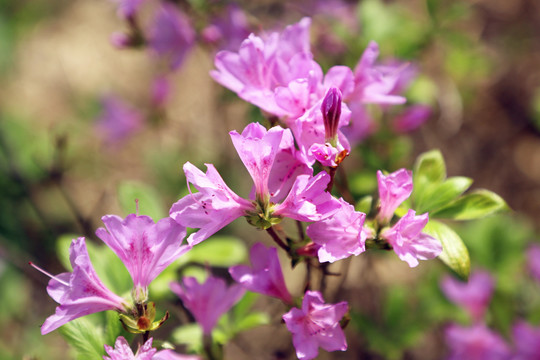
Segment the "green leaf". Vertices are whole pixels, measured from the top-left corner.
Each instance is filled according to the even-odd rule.
[[[438,150],[432,150],[427,152],[420,154],[416,160],[413,172],[413,179],[415,187],[421,187],[427,184],[441,183],[446,177],[446,167],[442,153]]]
[[[244,243],[239,238],[228,236],[215,236],[197,245],[191,250],[180,258],[181,263],[194,262],[204,264],[208,264],[212,266],[227,267],[243,262],[247,259],[247,251]]]
[[[356,203],[355,210],[367,214],[371,211],[372,204],[373,200],[373,196],[365,196],[362,198]]]
[[[415,208],[418,213],[431,212],[436,210],[454,200],[469,188],[473,181],[472,179],[465,177],[451,177],[442,183],[427,187],[418,197],[416,200],[416,204]]]
[[[235,331],[238,332],[244,331],[258,326],[265,325],[270,323],[270,319],[268,313],[258,312],[253,312],[242,318],[235,323]]]
[[[60,236],[57,240],[56,245],[56,253],[59,260],[66,270],[72,271],[71,263],[69,257],[69,250],[72,240],[77,238],[78,235],[69,234],[65,234]]]
[[[487,190],[481,189],[472,192],[461,197],[433,213],[429,215],[431,216],[439,218],[446,218],[458,220],[469,220],[482,218],[500,211],[509,209],[506,203],[499,195]]]
[[[433,236],[441,242],[443,247],[443,252],[438,258],[444,263],[460,277],[465,280],[468,279],[470,272],[470,260],[468,250],[459,235],[446,225],[435,220],[430,220],[423,231],[429,235]]]
[[[118,199],[121,207],[125,214],[135,213],[136,208],[135,201],[137,198],[139,202],[139,215],[147,215],[156,221],[165,217],[168,215],[165,211],[159,194],[154,188],[140,182],[132,181],[128,181],[120,184],[118,188]]]
[[[233,311],[234,318],[238,319],[239,318],[244,317],[248,315],[251,308],[255,303],[259,296],[259,294],[250,291],[246,291],[246,292],[240,301],[234,306]]]
[[[199,353],[203,350],[202,335],[202,328],[197,323],[192,323],[179,327],[175,330],[173,332],[171,336],[174,342],[180,344],[185,345],[189,352],[194,352]]]
[[[127,336],[127,332],[123,329],[118,313],[113,311],[106,311],[105,314],[107,327],[106,325],[105,343],[111,346],[114,344],[118,336],[122,335],[125,337]]]
[[[103,355],[105,355],[104,345],[105,343],[103,336],[99,328],[96,328],[92,322],[85,317],[82,317],[67,323],[58,329],[66,340],[75,350],[77,354],[76,358],[83,360],[102,360]]]

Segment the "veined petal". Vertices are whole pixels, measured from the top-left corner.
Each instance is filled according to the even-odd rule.
[[[54,300],[59,301],[59,305],[56,309],[55,314],[47,318],[42,326],[41,331],[43,335],[52,331],[70,321],[83,316],[101,311],[110,310],[124,311],[127,305],[126,301],[108,289],[99,278],[92,265],[88,254],[84,238],[73,239],[70,249],[70,261],[73,268],[73,273],[63,273],[49,281],[48,292]],[[69,274],[69,283],[64,282],[67,278],[67,274]]]
[[[252,264],[252,268],[244,265],[232,266],[229,271],[233,279],[247,289],[254,292],[260,293],[278,298],[289,304],[292,303],[292,298],[286,287],[279,260],[276,248],[268,248],[261,243],[257,243],[250,249],[250,259]]]
[[[268,183],[271,170],[282,140],[284,130],[280,127],[275,127],[267,131],[263,126],[257,123],[250,123],[240,135],[235,131],[230,132],[231,139],[241,159],[254,181],[257,197],[261,199],[268,199],[269,194]]]
[[[314,177],[307,175],[299,175],[287,197],[282,203],[275,206],[273,215],[287,217],[301,221],[319,221],[332,215],[341,207],[340,202],[325,190],[330,178],[326,172],[321,172]]]
[[[400,219],[394,226],[389,229],[383,230],[380,236],[388,241],[400,259],[408,263],[410,267],[414,267],[419,264],[418,260],[426,260],[436,258],[442,251],[442,245],[440,241],[426,234],[421,232],[428,220],[428,213],[417,216],[414,210],[409,210],[407,214]]]
[[[171,206],[170,215],[176,222],[186,227],[193,228],[199,228],[199,231],[190,235],[187,240],[190,245],[198,244],[237,218],[245,215],[246,211],[254,207],[251,202],[241,198],[232,191],[225,183],[213,165],[207,164],[207,173],[205,174],[190,163],[185,163],[184,168],[188,181],[194,185],[200,192],[193,194],[188,194]]]
[[[342,199],[339,199],[341,208],[332,216],[324,220],[310,224],[306,230],[307,234],[315,244],[319,245],[318,256],[320,262],[334,262],[338,260],[346,258],[352,255],[358,255],[365,251],[366,233],[362,230],[366,215],[360,212],[355,211],[353,206]]]
[[[288,330],[292,333],[293,341],[296,350],[296,354],[299,359],[304,359],[309,360],[315,358],[318,354],[318,346],[328,351],[345,351],[347,347],[345,336],[340,325],[340,321],[347,311],[348,307],[347,303],[343,302],[336,304],[325,304],[321,294],[316,291],[307,291],[302,302],[302,309],[293,308],[287,313],[282,316]]]
[[[243,295],[245,291],[239,284],[233,285],[228,289],[224,280],[216,277],[209,276],[203,284],[199,284],[195,278],[191,277],[184,278],[183,283],[170,283],[171,290],[181,298],[184,304],[193,315],[202,328],[204,334],[210,334],[220,317],[232,307]]]
[[[186,228],[170,218],[161,219],[157,224],[148,216],[138,216],[132,213],[124,219],[114,215],[108,215],[101,218],[106,227],[96,230],[96,235],[102,239],[117,255],[123,262],[131,276],[136,287],[147,288],[152,280],[156,277],[169,265],[180,256],[189,250],[190,246],[180,246],[186,234]]]

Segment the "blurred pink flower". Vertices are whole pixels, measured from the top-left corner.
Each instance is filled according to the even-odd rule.
[[[395,225],[388,229],[383,230],[380,236],[388,241],[391,246],[400,259],[408,263],[409,267],[415,267],[419,264],[419,260],[426,260],[436,258],[442,251],[442,246],[440,241],[431,236],[424,233],[422,231],[428,221],[428,213],[416,216],[415,210],[409,210],[407,214],[400,219]]]
[[[138,304],[146,301],[149,284],[168,266],[179,257],[191,249],[188,245],[181,245],[186,233],[186,228],[182,226],[169,217],[162,219],[156,223],[148,216],[139,216],[131,214],[124,219],[114,215],[107,215],[101,218],[106,228],[100,228],[96,231],[96,235],[107,244],[122,261],[130,274],[134,282],[133,297]]]
[[[183,302],[184,306],[192,313],[198,323],[200,324],[205,335],[210,334],[220,317],[225,313],[244,295],[245,291],[240,284],[233,285],[227,288],[225,281],[219,278],[209,276],[203,284],[199,284],[195,277],[187,277],[183,279],[183,283],[171,283],[170,287],[173,292],[178,295]]]
[[[118,16],[125,19],[134,17],[140,6],[145,0],[112,0],[112,2],[117,4],[118,7],[117,12]]]
[[[215,58],[216,70],[211,71],[211,75],[217,82],[235,92],[243,99],[259,107],[267,112],[280,117],[285,116],[295,118],[301,115],[316,102],[321,98],[320,94],[312,99],[312,94],[319,92],[320,83],[322,79],[322,71],[320,67],[312,58],[309,40],[309,29],[312,19],[304,18],[299,23],[288,26],[280,33],[275,32],[261,37],[251,34],[242,43],[238,52],[224,51],[219,52]]]
[[[170,96],[171,89],[170,88],[170,84],[168,80],[165,76],[160,76],[155,78],[152,84],[151,89],[151,97],[152,103],[156,106],[160,107],[164,106]]]
[[[131,348],[125,338],[119,335],[115,342],[114,348],[108,345],[104,345],[106,351],[109,356],[103,356],[103,360],[151,360],[155,358],[153,356],[156,352],[158,350],[152,347],[152,338],[148,339],[137,351],[135,354],[133,352]]]
[[[473,272],[469,278],[468,282],[463,282],[458,280],[453,277],[447,276],[442,280],[441,285],[442,290],[449,299],[456,304],[464,307],[469,313],[475,322],[481,321],[484,315],[492,296],[494,287],[494,281],[492,277],[488,272],[478,270]]]
[[[540,244],[531,244],[527,250],[527,260],[528,268],[531,274],[536,280],[540,282]]]
[[[413,106],[406,108],[405,111],[394,118],[392,124],[392,129],[397,133],[406,133],[416,129],[426,121],[431,115],[432,111],[431,107],[424,105],[413,105]]]
[[[397,64],[392,66],[375,64],[379,54],[379,45],[372,40],[368,45],[354,70],[354,80],[355,86],[353,94],[351,96],[351,101],[358,101],[363,103],[392,104],[403,104],[406,100],[404,97],[393,94],[402,79],[403,71],[407,66],[407,64]]]
[[[446,360],[511,360],[511,352],[508,346],[502,337],[485,326],[484,324],[479,323],[469,327],[462,327],[454,324],[448,327],[445,332],[446,343],[449,349],[450,353]]]
[[[48,294],[57,302],[60,304],[56,309],[55,314],[47,318],[41,328],[41,333],[44,335],[54,330],[68,322],[83,316],[98,312],[109,310],[114,310],[122,312],[127,310],[128,306],[127,302],[122,298],[115,294],[106,287],[99,278],[93,267],[89,257],[84,238],[82,237],[72,241],[70,248],[70,261],[73,269],[72,273],[62,273],[56,276],[51,275],[38,268],[41,271],[51,277],[47,289]]]
[[[340,325],[340,321],[348,310],[347,302],[341,302],[333,305],[325,304],[321,294],[317,291],[307,291],[302,302],[302,309],[293,308],[287,313],[282,316],[288,329],[292,334],[292,338],[298,359],[305,360],[314,359],[318,354],[320,346],[327,351],[345,351],[347,348],[347,342],[343,331]]]
[[[104,138],[107,143],[115,143],[125,139],[141,129],[143,120],[141,114],[127,105],[115,96],[106,96],[101,100],[102,108],[102,112],[96,123],[96,129]]]
[[[250,34],[248,21],[246,16],[242,9],[237,4],[231,3],[226,5],[222,12],[217,17],[213,18],[208,26],[202,30],[201,35],[204,41],[214,44],[221,50],[230,50],[230,51],[238,49],[242,42]]]
[[[178,7],[170,3],[163,2],[160,9],[159,9],[151,27],[148,41],[150,46],[159,57],[165,58],[171,69],[176,70],[181,66],[195,42],[195,32],[188,17],[180,11]]]
[[[363,230],[363,226],[366,215],[365,214],[354,210],[353,206],[342,199],[340,199],[341,208],[332,216],[327,219],[311,224],[307,227],[306,232],[313,242],[319,246],[317,253],[320,262],[334,262],[338,260],[346,258],[352,255],[358,255],[365,251],[366,234]]]
[[[276,248],[270,247],[268,248],[261,243],[257,243],[250,249],[250,259],[252,267],[241,265],[233,266],[228,270],[234,280],[242,285],[247,290],[278,298],[288,304],[292,304],[292,297],[287,289],[281,268]]]
[[[381,171],[377,171],[378,188],[380,205],[377,217],[382,224],[388,223],[392,218],[395,211],[403,201],[405,201],[411,194],[413,189],[412,172],[405,169],[400,169],[385,176]]]
[[[512,360],[538,360],[540,355],[540,327],[534,327],[523,321],[519,321],[512,327],[512,335],[515,346],[515,354],[512,358]]]
[[[108,345],[104,346],[106,351],[109,356],[104,356],[103,360],[201,360],[201,358],[197,356],[178,354],[168,349],[159,351],[152,347],[153,338],[149,339],[139,348],[135,354],[124,337],[121,336],[116,339],[114,348]]]

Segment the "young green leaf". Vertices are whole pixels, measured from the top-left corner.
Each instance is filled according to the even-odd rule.
[[[435,220],[430,220],[424,229],[424,232],[438,239],[442,243],[443,251],[439,258],[444,263],[460,277],[465,280],[468,279],[470,272],[470,259],[468,251],[465,245],[459,235],[446,225]]]
[[[457,220],[469,220],[482,218],[500,211],[509,209],[506,203],[499,195],[487,190],[481,189],[467,194],[459,198],[434,212],[431,216],[439,218],[447,218]]]
[[[82,360],[101,360],[105,353],[104,346],[105,342],[101,331],[89,320],[83,317],[67,323],[58,329],[69,344],[75,349],[77,354],[76,358]]]
[[[440,183],[446,179],[446,166],[442,155],[439,150],[433,150],[420,154],[416,160],[413,172],[413,181],[416,187],[417,185],[421,187],[426,184]]]
[[[444,181],[443,183],[429,186],[420,194],[416,200],[415,208],[418,213],[431,212],[435,211],[438,209],[454,200],[469,188],[473,181],[472,179],[465,177],[451,177]]]
[[[228,267],[242,262],[247,259],[247,251],[244,243],[240,239],[229,236],[215,236],[210,239],[203,242],[197,245],[191,250],[180,258],[180,263],[195,262],[205,264],[207,263],[213,266]]]

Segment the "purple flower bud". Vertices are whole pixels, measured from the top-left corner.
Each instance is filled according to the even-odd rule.
[[[321,111],[323,116],[325,131],[325,137],[326,141],[335,146],[337,141],[337,133],[339,121],[341,115],[342,95],[341,91],[335,87],[331,87],[327,92],[322,102],[321,107]]]

